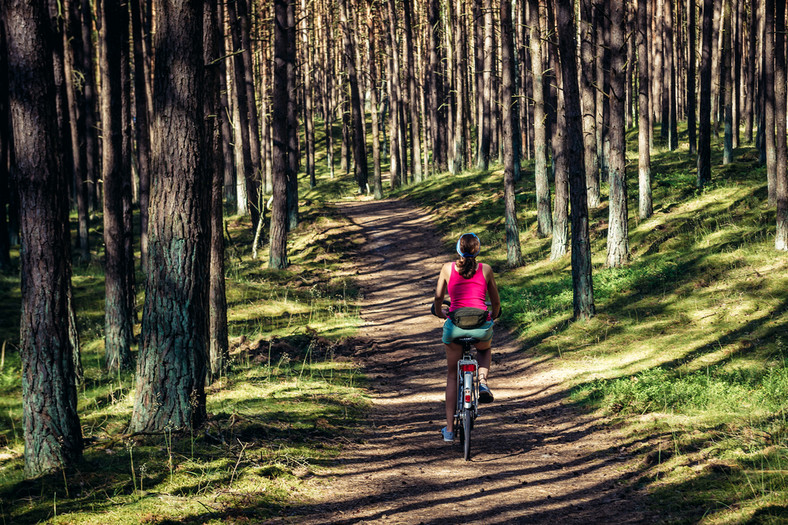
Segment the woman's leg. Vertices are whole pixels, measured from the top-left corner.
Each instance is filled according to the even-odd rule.
[[[479,382],[486,385],[487,381],[487,377],[491,363],[491,341],[481,341],[475,345],[477,350],[477,360],[479,364]]]
[[[454,414],[456,406],[457,393],[457,364],[462,355],[462,348],[458,343],[445,344],[447,359],[447,376],[445,400],[445,405],[446,419],[447,423],[446,427],[448,431],[453,432]]]

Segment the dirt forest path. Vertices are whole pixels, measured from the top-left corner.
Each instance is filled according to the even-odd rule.
[[[440,265],[454,257],[445,252],[426,212],[400,200],[359,201],[341,204],[340,210],[362,230],[367,241],[356,263],[363,292],[362,315],[365,323],[359,336],[374,341],[362,356],[373,404],[363,442],[348,446],[328,474],[321,500],[291,509],[290,515],[279,520],[290,523],[551,523],[655,523],[660,519],[648,511],[642,495],[628,481],[639,471],[637,461],[626,454],[615,431],[599,425],[594,418],[565,405],[566,393],[549,362],[527,355],[506,331],[497,327],[493,343],[494,354],[489,383],[496,397],[495,403],[482,406],[473,436],[471,462],[463,461],[460,443],[444,444],[438,431],[444,424],[445,355],[440,340],[441,321],[428,312]]]

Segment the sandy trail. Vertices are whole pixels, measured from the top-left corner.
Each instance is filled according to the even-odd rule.
[[[291,509],[292,514],[279,520],[296,523],[447,523],[654,523],[660,519],[647,508],[642,494],[632,488],[630,480],[642,467],[622,449],[617,432],[599,424],[593,417],[566,405],[559,375],[545,359],[529,355],[501,327],[496,329],[489,383],[496,397],[494,404],[482,406],[473,436],[471,462],[463,461],[460,443],[446,444],[442,440],[445,357],[440,340],[441,321],[429,314],[430,301],[441,264],[454,258],[444,250],[427,213],[399,200],[343,202],[341,209],[352,222],[362,228],[367,242],[357,262],[364,296],[362,314],[365,324],[359,336],[375,341],[361,362],[369,378],[373,404],[364,441],[347,447],[337,463],[325,476],[329,479],[321,501]]]

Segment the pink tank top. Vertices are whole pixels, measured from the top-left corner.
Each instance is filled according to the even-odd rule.
[[[485,302],[487,288],[487,284],[482,269],[482,265],[480,262],[477,270],[471,278],[467,279],[463,278],[457,271],[455,264],[452,264],[452,268],[448,284],[448,293],[451,299],[450,311],[465,307],[477,308],[484,310],[488,308]]]

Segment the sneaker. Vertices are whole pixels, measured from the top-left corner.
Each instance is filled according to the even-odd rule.
[[[479,403],[490,403],[494,401],[494,397],[488,386],[485,384],[479,384]]]
[[[447,431],[447,427],[443,427],[441,430],[441,433],[445,442],[453,442],[454,438],[454,432]]]

